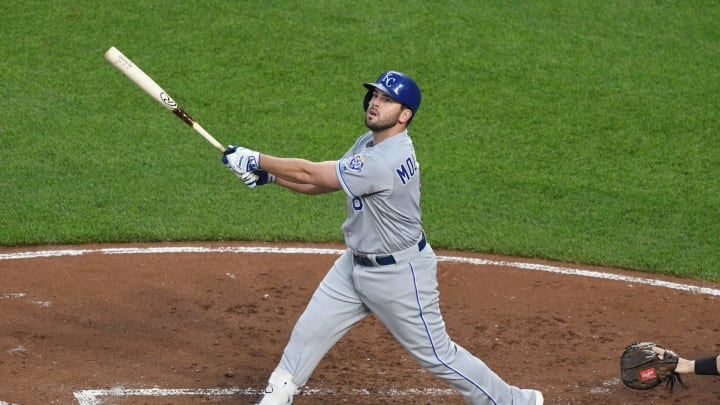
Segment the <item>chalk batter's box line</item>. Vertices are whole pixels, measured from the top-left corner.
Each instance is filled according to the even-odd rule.
[[[0,254],[0,260],[29,259],[35,258],[69,256],[77,256],[96,253],[107,254],[151,254],[174,253],[258,253],[339,255],[344,251],[337,249],[302,248],[260,247],[244,247],[223,247],[217,248],[195,247],[147,247],[88,249],[65,249],[23,252]],[[509,261],[497,261],[474,258],[470,258],[447,256],[438,256],[439,261],[489,266],[508,267],[534,271],[538,271],[626,282],[630,284],[640,284],[720,297],[720,289],[705,287],[641,277],[626,276],[618,274],[539,264]]]
[[[74,396],[80,405],[102,405],[102,397],[135,397],[139,396],[150,397],[189,396],[224,396],[231,395],[258,396],[262,391],[257,389],[241,388],[195,389],[162,389],[158,388],[144,389],[113,388],[105,390],[86,390],[75,392]],[[359,396],[398,397],[430,396],[434,397],[445,396],[458,396],[457,392],[452,389],[419,389],[397,390],[378,390],[354,389],[346,392],[338,390],[304,389],[298,395],[305,396],[332,396],[336,395]],[[5,405],[1,401],[0,405]]]

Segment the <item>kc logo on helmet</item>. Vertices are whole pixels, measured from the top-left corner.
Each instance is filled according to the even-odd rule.
[[[394,72],[389,72],[380,80],[382,80],[386,87],[392,87],[392,85],[397,79],[394,77],[393,76]]]

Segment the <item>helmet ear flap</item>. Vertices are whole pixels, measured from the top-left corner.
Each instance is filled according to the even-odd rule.
[[[372,90],[368,90],[365,96],[364,95],[363,105],[364,111],[366,111],[367,112],[371,98],[372,98],[373,92]]]

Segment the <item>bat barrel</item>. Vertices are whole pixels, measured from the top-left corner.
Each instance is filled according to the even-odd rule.
[[[177,103],[151,78],[140,68],[115,47],[111,47],[104,53],[104,58],[124,74],[139,87],[161,104],[171,111],[178,107]]]
[[[139,87],[158,102],[168,109],[206,139],[210,143],[222,153],[226,149],[213,137],[184,111],[158,84],[121,52],[115,46],[108,48],[103,57],[132,81]]]

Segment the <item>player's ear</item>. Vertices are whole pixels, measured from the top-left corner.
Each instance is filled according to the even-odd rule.
[[[413,113],[411,109],[404,107],[399,117],[399,122],[405,124],[409,123]]]

